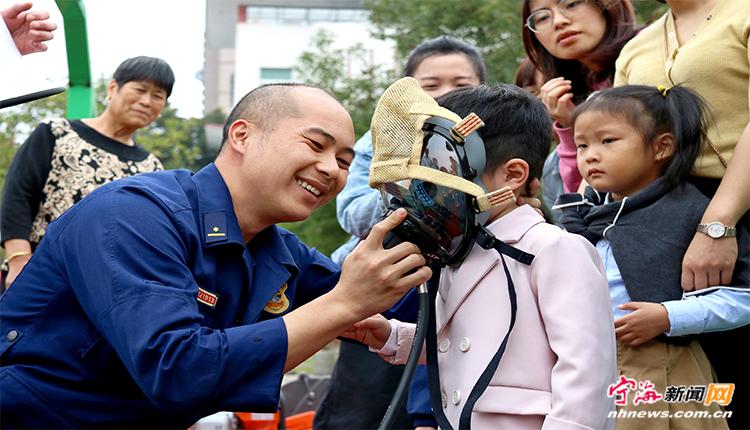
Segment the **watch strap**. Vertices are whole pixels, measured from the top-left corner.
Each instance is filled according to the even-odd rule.
[[[720,224],[724,229],[724,233],[720,236],[716,238],[731,237],[736,237],[737,231],[736,227],[727,226],[722,223],[716,222],[709,223],[704,223],[698,224],[696,231],[705,234],[712,238],[715,238],[708,233],[709,226],[713,224]]]

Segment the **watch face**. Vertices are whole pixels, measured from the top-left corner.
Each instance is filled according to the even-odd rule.
[[[725,226],[719,223],[712,223],[707,226],[707,233],[710,237],[715,238],[719,238],[723,236],[725,232]]]

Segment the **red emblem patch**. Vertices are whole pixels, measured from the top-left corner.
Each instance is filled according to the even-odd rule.
[[[218,295],[214,293],[209,292],[201,288],[199,288],[197,296],[197,301],[213,308],[216,306],[218,299]]]

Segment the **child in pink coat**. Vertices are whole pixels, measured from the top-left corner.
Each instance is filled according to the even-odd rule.
[[[474,406],[471,423],[477,429],[604,429],[612,424],[609,414],[614,409],[613,400],[607,396],[607,389],[616,379],[614,331],[606,280],[602,263],[594,247],[584,239],[546,223],[541,215],[528,205],[512,205],[493,210],[486,227],[499,239],[536,257],[530,266],[505,258],[517,292],[517,318],[504,354],[489,386]],[[436,307],[439,373],[443,411],[453,427],[457,429],[460,414],[469,394],[508,330],[511,315],[506,277],[498,253],[475,245],[462,264],[442,270]],[[478,131],[486,147],[487,164],[482,180],[488,191],[509,186],[517,196],[523,193],[532,179],[540,177],[550,141],[550,123],[543,104],[529,93],[509,84],[458,89],[438,99],[439,104],[463,117],[474,111],[486,124]],[[359,323],[346,334],[367,344],[392,364],[405,364],[413,340],[414,325],[377,316]]]

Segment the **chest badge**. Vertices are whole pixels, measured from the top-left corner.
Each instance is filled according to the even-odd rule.
[[[267,303],[264,308],[265,311],[274,314],[278,314],[282,313],[288,309],[290,304],[289,300],[285,293],[287,289],[287,285],[285,282],[282,286]]]
[[[197,300],[198,302],[206,305],[212,308],[215,308],[218,301],[218,295],[205,290],[201,288],[198,289]]]

